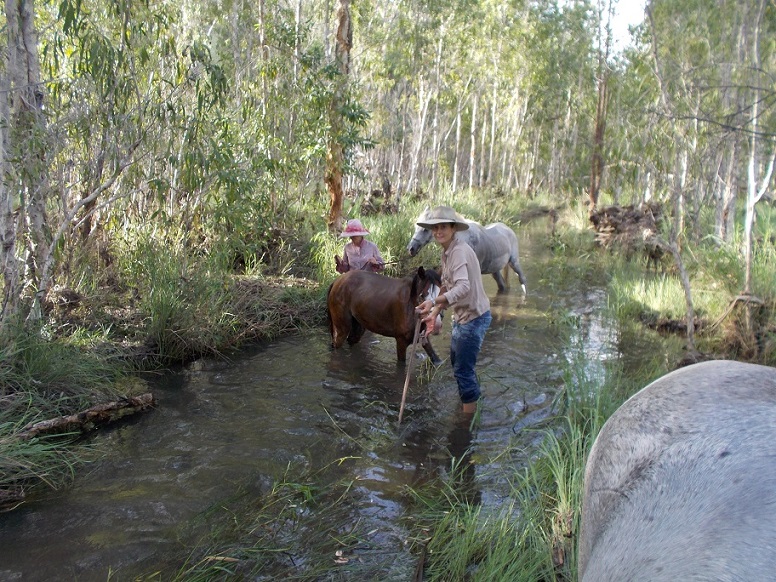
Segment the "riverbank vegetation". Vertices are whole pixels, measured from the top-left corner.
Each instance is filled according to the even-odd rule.
[[[432,248],[409,260],[405,249],[414,219],[427,204],[448,203],[479,222],[504,221],[516,229],[531,220],[545,220],[551,262],[534,286],[550,291],[557,279],[608,276],[610,309],[627,334],[650,329],[682,339],[685,358],[664,357],[640,375],[644,382],[679,364],[715,356],[776,365],[776,212],[773,205],[774,125],[773,92],[775,7],[763,1],[711,5],[649,0],[647,16],[627,50],[614,51],[610,20],[619,3],[602,1],[440,5],[362,4],[311,2],[294,10],[282,3],[64,2],[49,4],[25,0],[6,7],[5,73],[0,76],[0,149],[0,226],[3,305],[0,317],[0,504],[11,509],[39,491],[66,485],[86,455],[81,432],[22,439],[29,424],[144,391],[141,373],[202,357],[226,355],[244,345],[325,324],[324,296],[343,242],[336,234],[343,217],[363,219],[395,277],[437,260]],[[427,491],[412,491],[422,517],[414,538],[432,579],[485,575],[518,549],[546,579],[572,577],[581,465],[606,414],[641,384],[621,386],[616,370],[608,370],[600,388],[585,390],[584,374],[570,373],[542,456],[516,472],[514,501],[501,516],[490,516],[450,495],[426,500]],[[468,548],[450,543],[461,528],[484,542]],[[549,325],[574,325],[562,311],[547,314]],[[206,566],[227,571],[231,561],[213,559]],[[588,391],[608,401],[587,402]]]

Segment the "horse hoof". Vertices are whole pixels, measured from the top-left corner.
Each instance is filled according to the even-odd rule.
[[[431,360],[433,365],[437,367],[441,365],[442,364],[442,360],[438,358]]]

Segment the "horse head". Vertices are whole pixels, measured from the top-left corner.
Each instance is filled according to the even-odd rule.
[[[420,250],[430,242],[431,242],[433,237],[432,232],[428,229],[416,225],[413,236],[407,247],[407,250],[411,257],[416,256]],[[424,210],[420,215],[416,221],[416,223],[424,220],[430,211],[430,207],[426,206]]]
[[[424,269],[421,265],[413,276],[410,294],[413,304],[419,303],[419,299],[426,299],[437,296],[442,283],[440,275],[433,269]]]

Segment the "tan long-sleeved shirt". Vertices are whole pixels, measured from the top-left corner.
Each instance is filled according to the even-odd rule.
[[[482,315],[490,309],[490,304],[483,285],[479,262],[475,253],[470,246],[454,237],[447,249],[442,253],[442,281],[445,297],[453,310],[456,322],[463,324]]]

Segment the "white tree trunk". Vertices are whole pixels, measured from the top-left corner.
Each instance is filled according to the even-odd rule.
[[[409,190],[415,190],[418,186],[418,177],[420,162],[420,157],[425,136],[425,130],[426,122],[431,95],[431,91],[427,87],[422,75],[419,81],[419,99],[417,117],[417,121],[414,136],[415,141],[410,162],[410,173],[408,183]]]
[[[40,67],[37,48],[37,36],[34,26],[34,6],[32,0],[6,0],[5,6],[8,31],[8,75],[13,99],[9,104],[9,126],[20,134],[30,137],[23,143],[7,143],[19,157],[20,172],[15,176],[19,179],[9,190],[9,195],[15,198],[20,195],[18,228],[25,228],[25,233],[16,233],[28,242],[25,251],[25,279],[20,281],[21,293],[28,287],[34,294],[30,315],[34,318],[39,316],[39,304],[47,290],[39,281],[40,269],[48,260],[49,249],[45,232],[46,222],[45,204],[49,191],[45,154],[47,129],[43,112],[44,92],[40,77]],[[5,181],[5,187],[10,187],[10,181]]]
[[[459,160],[461,141],[461,110],[459,106],[456,117],[456,130],[454,154],[452,185],[452,190],[454,193],[457,189],[457,185],[459,170]]]
[[[772,154],[759,187],[757,175],[760,170],[758,160],[758,121],[760,94],[758,87],[758,80],[754,79],[752,85],[754,93],[752,99],[751,116],[750,151],[747,175],[747,197],[744,230],[745,258],[745,275],[744,294],[751,294],[752,286],[752,233],[755,214],[755,205],[760,200],[767,190],[773,168],[776,153]],[[760,72],[759,43],[760,25],[766,0],[760,0],[759,11],[754,26],[752,48],[752,71]]]
[[[2,264],[3,284],[2,315],[15,314],[18,310],[18,304],[21,281],[20,263],[18,259],[16,246],[18,225],[15,213],[15,202],[19,197],[13,177],[12,165],[9,160],[11,110],[9,99],[11,88],[11,76],[8,72],[12,65],[10,61],[15,54],[12,50],[14,27],[8,26],[8,45],[3,53],[2,70],[0,70],[0,260]],[[10,14],[6,3],[6,16]],[[8,23],[13,22],[8,18]]]
[[[492,99],[491,116],[491,125],[489,151],[487,169],[486,174],[488,184],[493,184],[493,173],[494,155],[496,136],[496,126],[497,104],[497,81],[494,80]]]
[[[485,147],[487,135],[487,130],[488,126],[487,121],[488,110],[487,107],[483,107],[483,117],[481,125],[480,142],[480,159],[477,186],[482,187],[485,185],[486,147]]]
[[[474,179],[476,168],[476,122],[477,116],[478,96],[475,95],[472,112],[470,138],[470,156],[469,179],[469,189],[472,189],[474,185]]]

